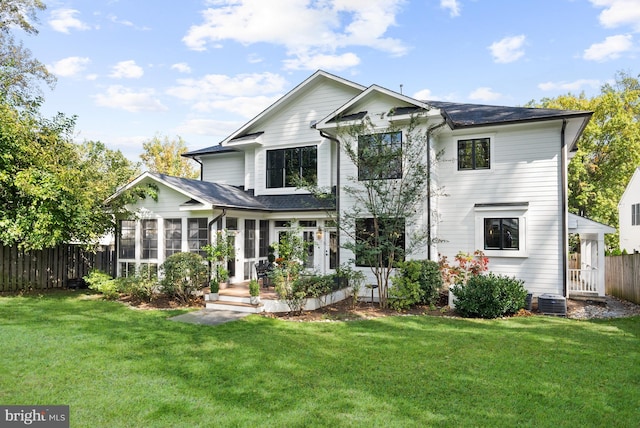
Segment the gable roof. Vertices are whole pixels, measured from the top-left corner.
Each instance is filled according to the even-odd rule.
[[[636,181],[639,181],[638,187],[639,185],[640,187],[640,167],[637,167],[634,172],[625,189],[625,190],[621,196],[621,197],[618,204],[619,207],[628,196],[630,196],[631,192],[633,191],[632,187],[634,187]],[[640,202],[640,195],[638,195],[638,199]]]
[[[180,206],[195,209],[205,209],[222,208],[270,212],[287,211],[313,211],[329,209],[333,209],[333,205],[308,194],[270,195],[254,196],[252,192],[248,192],[239,187],[230,185],[184,178],[149,172],[145,172],[130,183],[122,188],[107,200],[107,202],[114,199],[123,192],[149,180],[162,184],[184,195],[186,201]]]
[[[271,105],[240,128],[231,134],[220,143],[223,146],[229,143],[233,140],[239,137],[244,137],[247,130],[256,123],[268,115],[279,109],[307,87],[314,83],[323,79],[327,79],[355,89],[359,91],[364,91],[365,87],[356,83],[332,74],[326,72],[322,70],[318,70],[313,74],[295,87]]]
[[[186,157],[193,157],[201,155],[209,154],[228,153],[236,152],[240,153],[240,151],[234,148],[222,146],[221,144],[217,144],[217,145],[209,147],[188,152],[182,154],[181,156]]]

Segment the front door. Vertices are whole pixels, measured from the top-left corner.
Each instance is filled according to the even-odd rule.
[[[337,230],[333,229],[327,229],[323,235],[324,245],[324,274],[330,274],[335,273],[335,271],[338,266],[338,239]]]

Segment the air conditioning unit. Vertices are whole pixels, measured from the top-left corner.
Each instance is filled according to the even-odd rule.
[[[566,316],[567,308],[566,303],[566,299],[564,296],[552,294],[543,294],[538,297],[538,311],[546,315]]]

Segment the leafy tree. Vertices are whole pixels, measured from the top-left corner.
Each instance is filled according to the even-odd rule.
[[[157,135],[143,143],[144,153],[140,156],[149,171],[175,176],[189,178],[198,178],[199,172],[193,165],[192,161],[181,156],[188,151],[184,140],[178,136],[173,140],[166,136],[162,137]]]
[[[640,166],[640,79],[623,72],[618,72],[614,83],[602,86],[600,95],[588,99],[583,93],[577,96],[570,94],[542,100],[539,106],[550,108],[589,110],[595,113],[583,133],[578,143],[578,151],[568,166],[569,176],[569,208],[571,212],[613,226],[618,226],[617,204],[636,167]],[[606,236],[608,247],[618,248],[618,234]]]
[[[37,34],[37,30],[33,23],[36,22],[36,12],[46,9],[44,3],[40,0],[3,0],[0,4],[0,98],[14,106],[30,108],[36,108],[40,105],[42,93],[39,86],[40,81],[44,82],[52,88],[55,83],[55,77],[49,73],[46,67],[32,56],[31,52],[23,46],[21,42],[16,41],[14,36],[11,32],[13,28],[20,28],[28,34]]]
[[[341,189],[342,197],[351,202],[339,212],[337,220],[341,232],[349,238],[341,245],[355,254],[355,265],[369,266],[376,279],[381,306],[387,308],[391,276],[396,264],[434,240],[422,219],[425,201],[434,189],[429,189],[428,140],[444,123],[427,126],[425,116],[416,113],[408,122],[401,125],[392,124],[386,129],[377,128],[368,117],[354,125],[339,127],[337,133],[341,150],[358,171],[356,175],[347,177]],[[304,184],[300,184],[318,197],[332,197],[329,191]],[[402,133],[401,145],[397,139],[398,132]]]

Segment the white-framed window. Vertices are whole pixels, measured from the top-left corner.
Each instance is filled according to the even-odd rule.
[[[171,255],[176,253],[181,252],[182,246],[182,219],[178,218],[179,219],[164,219],[164,237],[165,257],[169,257]]]
[[[527,222],[528,202],[515,202],[513,203],[479,203],[474,205],[475,225],[475,248],[483,251],[487,256],[506,257],[528,257],[526,241],[527,235]]]
[[[636,226],[640,225],[640,203],[635,204],[631,205],[632,217],[632,226]]]

